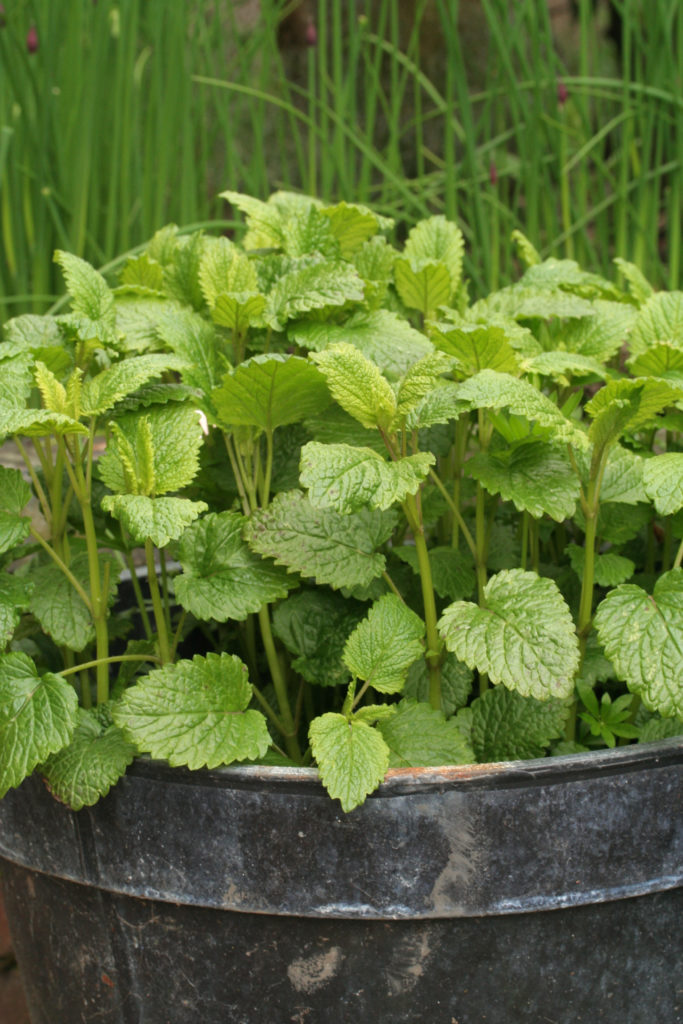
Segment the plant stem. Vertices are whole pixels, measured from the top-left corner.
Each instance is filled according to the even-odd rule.
[[[141,654],[129,654],[125,655],[109,656],[106,660],[106,664],[110,664],[131,661],[152,661],[160,664],[161,662],[158,656]],[[62,670],[58,675],[67,676],[101,665],[101,659],[94,659],[87,662]]]
[[[420,509],[415,496],[411,495],[404,502],[403,507],[415,542],[422,593],[428,646],[427,655],[430,682],[429,686],[430,704],[436,710],[442,710],[441,679],[441,657],[442,643],[438,633],[436,605],[429,556]]]
[[[168,635],[166,617],[158,581],[154,557],[154,547],[152,541],[148,538],[145,542],[145,551],[148,574],[148,581],[157,631],[157,637],[162,664],[168,663],[171,659],[171,654]]]
[[[282,722],[284,726],[282,730],[289,756],[297,762],[301,762],[301,752],[296,734],[295,725],[288,698],[286,681],[278,655],[272,633],[268,609],[265,605],[258,613],[263,644],[278,702]]]
[[[93,607],[90,597],[77,579],[70,570],[66,564],[38,532],[32,525],[29,532],[62,571],[83,601],[89,612],[93,615]]]

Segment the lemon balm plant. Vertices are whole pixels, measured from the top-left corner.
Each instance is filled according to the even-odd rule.
[[[654,292],[636,266],[618,260],[623,288],[566,260],[541,260],[528,240],[517,234],[520,280],[472,304],[462,275],[463,237],[456,225],[439,216],[419,222],[400,248],[388,241],[391,223],[363,207],[276,192],[266,203],[229,191],[224,197],[246,215],[243,241],[163,228],[110,284],[81,258],[57,252],[71,298],[70,312],[9,320],[0,347],[0,434],[15,443],[26,469],[1,467],[0,690],[0,790],[3,794],[37,770],[57,798],[75,809],[97,802],[139,754],[195,769],[237,762],[316,766],[324,785],[346,812],[358,807],[392,768],[525,759],[678,735],[683,708],[683,292]],[[133,601],[116,597],[124,569]]]

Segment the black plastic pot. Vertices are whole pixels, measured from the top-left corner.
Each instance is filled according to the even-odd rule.
[[[7,910],[34,1024],[256,1024],[354,1022],[449,1024],[595,1024],[675,1024],[682,1019],[680,964],[682,742],[669,741],[584,755],[496,765],[395,771],[363,807],[346,816],[326,795],[312,770],[240,768],[191,773],[141,759],[108,797],[93,808],[74,813],[56,803],[35,776],[0,802],[0,852]]]

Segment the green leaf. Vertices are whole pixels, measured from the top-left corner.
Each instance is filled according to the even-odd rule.
[[[628,361],[628,365],[632,374],[637,377],[654,377],[666,379],[678,384],[683,383],[683,340],[676,345],[669,342],[663,342],[655,344],[646,351]]]
[[[502,327],[470,323],[464,321],[455,325],[439,322],[431,334],[435,347],[458,360],[459,372],[462,377],[468,377],[486,368],[515,375],[519,369],[519,363],[516,355],[508,340],[505,332]]]
[[[630,293],[640,306],[643,304],[654,294],[654,290],[643,274],[639,267],[632,263],[620,257],[616,257],[613,262],[615,263],[626,280],[628,284]]]
[[[257,612],[265,605],[285,596],[293,583],[282,569],[252,553],[241,537],[246,518],[235,512],[226,511],[208,515],[194,524],[183,534],[178,555],[183,571],[174,581],[175,593],[180,605],[199,619],[222,621],[230,619],[242,621],[251,613]]]
[[[568,455],[561,449],[547,446],[544,442],[530,437],[503,450],[476,453],[466,464],[467,472],[480,482],[489,493],[501,495],[504,499],[513,501],[518,510],[526,511],[538,519],[545,513],[558,522],[573,516],[580,493],[580,483],[572,469]]]
[[[385,557],[376,550],[392,534],[396,519],[392,513],[364,510],[352,515],[341,515],[331,510],[315,509],[301,492],[292,491],[277,495],[268,508],[256,510],[246,524],[245,535],[252,549],[263,555],[269,556],[305,577],[315,578],[318,583],[326,583],[337,589],[343,587],[366,586],[384,571]]]
[[[652,295],[641,308],[635,321],[630,337],[629,345],[631,356],[636,356],[645,352],[659,342],[668,342],[679,348],[683,347],[683,291],[672,291],[670,292],[659,292]]]
[[[472,725],[471,739],[477,761],[481,763],[527,759],[542,757],[552,740],[561,735],[569,712],[568,704],[557,700],[539,701],[502,688],[488,690],[471,705]]]
[[[331,404],[321,413],[314,417],[307,417],[306,422],[306,427],[316,440],[323,444],[342,443],[355,447],[370,447],[383,457],[387,452],[386,446],[381,436],[377,430],[364,427],[336,404]]]
[[[124,285],[129,285],[146,292],[163,293],[163,280],[162,265],[145,252],[135,257],[129,257],[121,273],[120,281]]]
[[[365,799],[383,780],[389,764],[389,749],[380,734],[372,727],[361,721],[348,721],[342,714],[328,713],[315,719],[309,727],[309,738],[313,754],[317,763],[321,780],[332,799],[339,799],[343,810],[347,813],[363,803]]]
[[[30,517],[20,515],[31,497],[31,492],[20,471],[0,465],[0,554],[9,551],[23,540],[28,535],[30,528]]]
[[[578,318],[591,316],[594,312],[592,304],[587,300],[557,288],[548,288],[517,283],[492,293],[488,296],[475,302],[468,312],[468,317],[487,320],[493,315],[497,314],[517,319],[536,319],[549,320],[555,318]]]
[[[390,751],[389,768],[441,766],[471,763],[475,761],[474,751],[470,748],[454,719],[446,720],[443,712],[432,709],[430,705],[405,698],[399,704],[395,714],[379,722],[378,728]]]
[[[323,445],[317,442],[309,442],[301,450],[301,484],[308,489],[310,503],[317,508],[332,508],[341,513],[353,512],[366,506],[379,509],[387,509],[418,491],[435,460],[431,453],[421,452],[389,463],[370,448],[357,448],[342,444]]]
[[[623,556],[613,552],[597,553],[594,559],[594,579],[596,584],[603,587],[613,587],[623,583],[631,577],[635,571],[635,565],[633,561]],[[569,544],[565,549],[570,559],[571,566],[581,580],[583,579],[585,562],[585,549],[574,544]]]
[[[343,343],[352,344],[390,379],[395,379],[404,375],[410,366],[433,351],[433,346],[423,334],[412,327],[405,319],[386,309],[378,309],[370,312],[358,311],[341,324],[326,322],[301,322],[288,327],[288,336],[301,346],[312,351],[319,351]]]
[[[113,330],[115,323],[114,297],[103,276],[84,260],[72,254],[58,250],[54,253],[54,259],[61,267],[72,302],[72,310],[78,315],[93,323],[100,321],[108,328]]]
[[[628,304],[606,300],[595,300],[592,305],[593,309],[592,315],[572,320],[562,325],[561,339],[563,347],[570,352],[595,359],[602,364],[609,362],[620,350],[625,343],[636,317],[636,309]]]
[[[472,688],[473,671],[450,652],[446,653],[441,665],[441,686],[442,708],[447,717],[466,705]],[[428,665],[426,659],[422,658],[413,663],[408,672],[403,692],[404,696],[425,703],[429,701],[430,678]]]
[[[28,610],[31,591],[33,586],[32,582],[3,572],[0,576],[0,651],[4,651],[12,637],[21,617],[21,612]]]
[[[35,666],[29,657],[21,651],[0,655],[0,799],[11,788],[19,785],[37,766],[70,742],[77,720],[77,698],[74,688],[59,676],[49,673],[39,677]]]
[[[201,231],[185,237],[178,237],[172,250],[170,261],[163,266],[163,277],[165,290],[180,302],[200,311],[205,304],[199,283],[199,267],[207,240],[201,233]]]
[[[593,418],[588,437],[597,448],[604,448],[612,444],[625,434],[653,424],[658,414],[665,408],[683,398],[683,384],[677,387],[658,379],[641,378],[613,380],[603,386],[586,405],[586,410]]]
[[[679,718],[661,718],[658,716],[653,716],[640,728],[639,737],[639,742],[652,742],[683,735],[683,719]]]
[[[557,350],[540,353],[523,361],[521,366],[526,374],[539,374],[553,379],[566,386],[576,377],[580,378],[594,376],[601,380],[605,380],[606,372],[601,362],[595,358],[578,353]]]
[[[225,368],[220,359],[215,328],[201,315],[186,308],[177,310],[160,318],[156,330],[160,340],[183,360],[182,377],[187,384],[200,390],[205,398],[208,398]]]
[[[59,566],[51,563],[32,570],[31,579],[33,586],[29,606],[31,611],[42,627],[57,644],[65,646],[74,651],[81,651],[96,636],[92,615],[72,583]],[[86,552],[76,550],[67,567],[86,593],[90,594],[90,582],[88,556]],[[103,572],[108,565],[109,577],[109,600],[115,595],[121,566],[112,554],[101,554],[100,563]]]
[[[394,273],[396,288],[404,305],[410,309],[416,309],[426,316],[433,315],[438,308],[449,303],[452,292],[452,280],[447,266],[443,263],[433,261],[422,263],[419,268],[414,268],[409,259],[398,258],[394,263]]]
[[[438,424],[445,424],[457,418],[463,413],[469,412],[470,407],[469,402],[460,400],[460,385],[452,381],[444,381],[438,383],[417,405],[408,415],[406,421],[406,430],[414,430],[428,428]]]
[[[436,215],[421,221],[411,229],[403,252],[415,271],[432,261],[443,264],[446,268],[450,277],[450,290],[455,293],[460,283],[462,275],[464,248],[464,237],[457,225],[442,215]]]
[[[197,517],[207,510],[208,506],[205,502],[173,497],[152,497],[130,494],[105,495],[102,501],[102,508],[116,519],[119,520],[136,543],[144,543],[148,538],[157,548],[163,548],[173,540],[177,540]]]
[[[206,239],[199,267],[199,280],[206,303],[210,308],[214,307],[218,298],[225,293],[258,292],[258,281],[256,271],[252,261],[231,241],[225,237]]]
[[[322,352],[313,354],[311,358],[320,368],[325,377],[332,396],[345,411],[367,428],[378,427],[385,430],[390,428],[396,412],[396,399],[390,384],[382,375],[378,367],[364,356],[352,345],[344,343],[329,348]]]
[[[0,438],[13,434],[17,434],[21,436],[36,437],[47,436],[51,434],[62,435],[75,433],[87,435],[88,431],[86,427],[70,417],[43,409],[21,409],[0,400]]]
[[[188,403],[180,405],[152,407],[144,413],[127,413],[116,421],[117,428],[104,453],[98,461],[98,469],[102,480],[114,492],[159,495],[185,487],[194,479],[199,467],[199,452],[202,442],[202,432],[197,412]]]
[[[273,615],[273,631],[295,657],[292,661],[292,668],[310,683],[322,686],[348,685],[350,674],[342,661],[343,648],[349,635],[363,617],[364,605],[328,590],[318,589],[298,592],[279,604]]]
[[[153,670],[139,682],[127,690],[113,709],[114,722],[139,749],[155,758],[165,759],[173,766],[185,765],[194,770],[204,767],[211,768],[237,761],[262,757],[271,743],[265,718],[258,710],[246,710],[252,696],[252,689],[247,677],[247,667],[234,655],[209,653],[205,658],[196,654],[191,661],[185,660]]]
[[[84,382],[81,397],[81,411],[84,416],[97,416],[113,408],[117,402],[129,395],[151,379],[161,377],[166,371],[182,369],[185,364],[183,360],[172,355],[162,354],[147,354],[136,357],[131,357],[114,364],[91,379]]]
[[[102,724],[100,710],[86,710],[81,708],[78,712],[78,723],[70,743],[48,759],[41,767],[41,771],[53,796],[76,811],[94,804],[109,792],[133,761],[136,751],[135,747],[127,741],[118,726]]]
[[[461,384],[458,391],[458,399],[468,404],[469,408],[483,408],[498,409],[507,408],[512,412],[551,430],[551,438],[558,443],[567,443],[579,448],[587,449],[589,443],[587,437],[574,423],[567,419],[552,401],[526,381],[493,370],[485,369]]]
[[[397,394],[397,413],[399,417],[405,416],[413,409],[433,390],[441,384],[443,375],[451,370],[453,361],[440,352],[434,352],[425,356],[412,365],[407,371],[400,382]]]
[[[7,405],[18,410],[23,410],[31,391],[32,381],[32,358],[30,354],[22,352],[11,357],[0,360],[0,403]]]
[[[536,287],[546,289],[558,289],[587,298],[603,296],[620,300],[622,293],[613,283],[598,275],[584,271],[573,259],[557,259],[551,257],[526,269],[520,283],[524,287]]]
[[[280,426],[298,422],[308,416],[317,414],[331,402],[323,374],[304,358],[277,354],[254,356],[224,376],[221,386],[212,392],[212,400],[222,423],[228,426],[247,425],[269,432]]]
[[[46,315],[25,314],[11,319],[3,325],[3,332],[5,340],[19,349],[27,350],[33,353],[44,349],[63,346],[63,338],[57,322],[52,316]]]
[[[429,550],[429,559],[434,589],[439,596],[453,601],[469,597],[473,592],[476,581],[471,559],[456,549],[444,546],[437,546]],[[410,566],[416,575],[420,572],[416,548],[412,544],[393,548],[393,553]]]
[[[145,352],[149,350],[158,350],[159,346],[158,328],[163,321],[186,312],[177,301],[168,299],[164,296],[125,291],[116,293],[115,309],[116,313],[117,350],[124,354],[134,352]]]
[[[333,206],[326,206],[319,212],[329,219],[332,233],[339,243],[340,254],[343,259],[350,259],[366,240],[375,234],[381,227],[380,218],[364,206],[341,202]]]
[[[284,274],[277,282],[269,294],[263,314],[266,323],[275,330],[282,330],[287,322],[298,317],[301,313],[343,305],[348,302],[360,302],[363,298],[363,284],[355,269],[350,264],[336,261],[307,265]]]
[[[511,240],[514,244],[518,255],[527,267],[533,266],[541,263],[541,257],[534,245],[520,230],[516,229],[511,233]]]
[[[683,453],[673,452],[655,456],[645,461],[643,472],[643,478],[645,489],[649,498],[653,501],[658,512],[662,515],[668,515],[678,512],[683,506]]]
[[[368,682],[370,686],[382,693],[395,693],[402,690],[409,666],[424,654],[423,640],[425,629],[424,622],[394,594],[387,594],[374,603],[367,616],[355,629],[348,638],[343,653],[344,662],[354,676]]]
[[[507,688],[540,700],[567,697],[573,693],[575,675],[579,665],[579,646],[571,614],[557,586],[553,581],[519,569],[501,571],[489,580],[484,590],[485,606],[481,608],[471,602],[456,602],[445,610],[438,626],[449,650],[471,667],[487,673],[493,683],[502,682]]]
[[[677,715],[683,717],[683,575],[683,569],[678,568],[665,573],[657,580],[652,596],[634,584],[624,584],[611,591],[598,607],[594,621],[598,636],[619,677],[625,680],[630,690],[640,694],[646,707],[665,716]]]

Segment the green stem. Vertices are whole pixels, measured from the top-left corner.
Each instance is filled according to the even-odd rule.
[[[185,609],[183,609],[179,617],[178,623],[174,634],[171,646],[171,653],[170,660],[174,661],[176,656],[178,645],[181,637],[182,629],[186,621],[187,613]]]
[[[288,698],[286,682],[272,633],[268,609],[265,605],[258,613],[263,644],[278,702],[281,718],[285,729],[281,730],[285,739],[288,754],[294,760],[300,763],[301,759],[301,752],[297,738],[294,720]]]
[[[30,532],[34,539],[36,540],[65,575],[83,601],[89,612],[93,615],[93,607],[90,597],[80,583],[57,553],[49,545],[33,526],[30,526]]]
[[[129,661],[152,661],[160,664],[160,660],[157,656],[141,654],[129,654],[127,655],[110,656],[105,659],[106,665],[110,664]],[[62,670],[58,675],[66,676],[87,670],[93,667],[98,667],[101,663],[101,659],[94,659],[87,662]]]
[[[47,523],[52,533],[52,513],[48,499],[37,475],[31,460],[23,444],[16,434],[13,438],[17,448],[21,455],[27,469]]]
[[[454,521],[459,527],[473,556],[476,557],[476,544],[462,516],[458,507],[435,472],[430,469],[430,478],[435,484],[442,494],[453,514]],[[457,535],[454,531],[454,536],[457,541]]]
[[[422,593],[428,646],[427,657],[430,682],[429,686],[430,704],[436,710],[442,710],[441,679],[441,655],[442,643],[438,633],[436,605],[428,550],[425,538],[421,514],[416,497],[411,495],[406,499],[403,506],[413,537],[416,549]]]
[[[680,545],[675,559],[673,565],[673,569],[679,568],[683,562],[683,539]]]
[[[154,557],[154,547],[152,541],[148,538],[145,542],[145,552],[148,575],[148,581],[157,631],[157,637],[162,665],[171,661],[171,654],[168,635],[166,617],[158,581]]]

